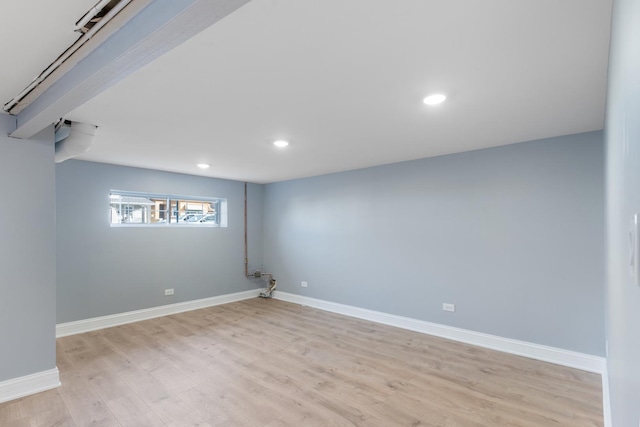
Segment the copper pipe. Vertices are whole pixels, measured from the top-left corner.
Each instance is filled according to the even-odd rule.
[[[269,273],[263,273],[259,270],[254,273],[250,275],[248,268],[249,261],[248,256],[248,238],[247,203],[247,181],[244,184],[244,244],[245,266],[245,277],[260,278],[268,277],[269,283],[273,278],[273,274]],[[271,294],[273,290],[269,291],[267,296],[261,294],[262,297],[271,298]]]
[[[248,267],[248,249],[247,214],[247,181],[244,184],[244,244],[245,266],[245,276],[249,278]]]

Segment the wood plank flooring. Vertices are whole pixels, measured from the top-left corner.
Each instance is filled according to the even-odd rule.
[[[63,384],[60,388],[0,405],[0,427],[76,426],[260,426],[269,427],[292,426],[523,426],[603,426],[601,376],[571,369],[274,300],[254,299],[57,339],[57,361]]]

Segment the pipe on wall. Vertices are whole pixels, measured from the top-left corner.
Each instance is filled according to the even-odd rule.
[[[248,209],[247,196],[247,181],[244,184],[244,261],[245,277],[257,279],[267,278],[268,280],[266,290],[260,293],[260,297],[265,298],[271,298],[276,288],[276,281],[271,273],[267,273],[257,270],[253,273],[249,274],[248,241],[248,228],[247,213]]]
[[[248,267],[248,239],[247,208],[247,181],[244,184],[244,260],[245,276],[249,278]]]

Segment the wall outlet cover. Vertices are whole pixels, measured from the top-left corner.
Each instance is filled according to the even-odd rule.
[[[444,311],[455,312],[455,305],[453,304],[447,303],[443,303],[443,308],[442,308]]]

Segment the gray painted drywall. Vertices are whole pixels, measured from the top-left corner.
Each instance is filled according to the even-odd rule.
[[[619,0],[614,3],[610,52],[609,80],[605,137],[607,149],[607,228],[608,232],[607,275],[607,336],[609,347],[608,367],[613,427],[637,427],[640,423],[640,334],[640,287],[633,284],[629,266],[629,243],[628,238],[633,214],[640,212],[640,60],[638,44],[640,40],[640,0]]]
[[[603,132],[581,134],[278,183],[268,184],[265,189],[264,226],[264,258],[266,267],[276,274],[279,290],[505,337],[596,355],[604,354],[604,248],[604,207]],[[456,313],[442,312],[442,303],[456,303]],[[308,288],[301,288],[300,281],[308,281]]]
[[[57,261],[58,300],[57,307],[57,322],[61,323],[254,289],[265,284],[244,278],[244,186],[240,182],[73,160],[56,165]],[[177,195],[228,198],[228,228],[199,227],[109,227],[109,193],[111,189]],[[250,269],[260,269],[262,264],[262,185],[250,184],[248,200]],[[175,288],[175,295],[166,297],[163,291],[168,288]]]
[[[0,214],[0,381],[11,379],[55,368],[55,228],[54,205],[54,135],[52,126],[36,135],[30,140],[19,140],[5,136],[15,127],[15,118],[0,113],[0,193],[4,202]]]

